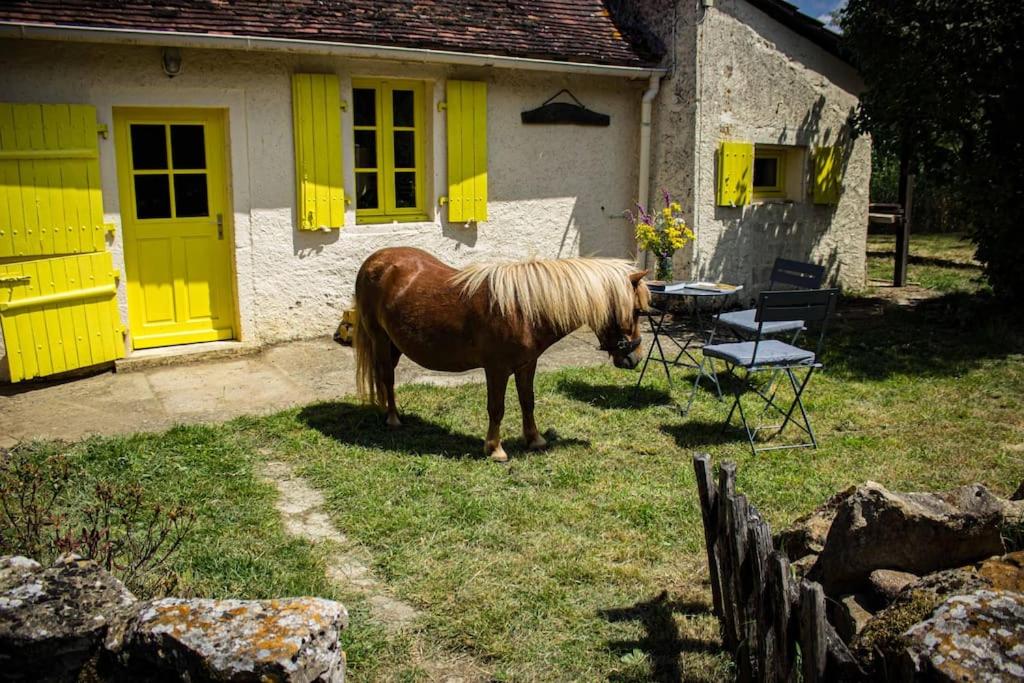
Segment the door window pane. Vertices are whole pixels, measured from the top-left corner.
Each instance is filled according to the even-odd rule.
[[[355,140],[355,168],[376,168],[377,164],[376,147],[376,131],[357,130],[354,134]]]
[[[168,168],[167,162],[166,129],[164,125],[156,124],[131,124],[130,129],[132,160],[132,167],[136,170],[160,170]]]
[[[416,176],[415,172],[395,172],[395,204],[396,208],[415,208],[416,204]]]
[[[171,125],[171,138],[172,160],[175,169],[206,169],[204,130],[203,125]]]
[[[354,109],[354,125],[359,126],[374,126],[376,122],[375,90],[371,89],[353,89]]]
[[[356,201],[357,209],[375,209],[379,208],[379,202],[377,188],[377,173],[372,172],[368,173],[356,173]]]
[[[403,127],[412,127],[415,125],[414,104],[414,95],[413,91],[407,90],[394,90],[392,94],[393,112],[393,122],[394,126]]]
[[[162,174],[158,175],[135,175],[134,184],[136,203],[136,215],[138,219],[171,218],[171,212],[169,182],[168,175]]]
[[[394,134],[394,164],[395,168],[415,168],[415,134],[411,131],[396,131]]]
[[[199,173],[195,174],[174,174],[175,210],[177,218],[209,216],[206,174]]]

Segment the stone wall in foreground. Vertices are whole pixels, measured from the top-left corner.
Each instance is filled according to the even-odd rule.
[[[311,683],[343,683],[345,676],[345,656],[337,639],[349,621],[345,607],[337,602],[311,597],[256,601],[165,598],[139,602],[120,581],[94,563],[74,556],[61,557],[48,569],[25,557],[0,556],[0,681],[76,681],[84,669],[102,681],[173,680],[213,681],[266,680]]]

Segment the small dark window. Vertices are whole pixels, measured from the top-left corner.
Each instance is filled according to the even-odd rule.
[[[415,168],[416,164],[415,155],[415,134],[411,131],[396,131],[394,134],[394,168]]]
[[[354,132],[355,144],[355,168],[376,168],[377,164],[376,145],[376,132],[372,130],[358,130]]]
[[[162,170],[168,168],[167,159],[166,130],[165,125],[142,124],[132,124],[130,127],[132,166],[135,170]]]
[[[204,130],[203,125],[171,125],[171,139],[172,159],[174,168],[180,170],[206,169]]]
[[[136,215],[138,219],[152,219],[171,218],[171,207],[168,175],[162,174],[157,175],[135,175],[134,184],[136,204]]]
[[[206,174],[199,173],[195,174],[174,174],[175,210],[176,217],[182,218],[189,217],[204,217],[209,215]]]
[[[416,208],[416,176],[415,172],[395,172],[395,208]]]
[[[353,90],[354,108],[354,125],[359,126],[376,126],[376,119],[375,90],[369,89],[358,88]]]
[[[779,159],[775,157],[755,158],[754,163],[753,183],[754,187],[777,188],[779,185]]]
[[[377,173],[373,172],[356,174],[356,201],[357,209],[375,209],[379,208],[379,202],[377,188]]]
[[[399,127],[413,127],[415,124],[414,92],[409,90],[394,90],[392,95],[393,113],[393,125]]]

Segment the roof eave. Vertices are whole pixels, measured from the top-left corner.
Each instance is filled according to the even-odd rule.
[[[223,35],[200,33],[106,28],[0,21],[0,37],[78,42],[238,50],[339,56],[369,59],[382,59],[413,62],[478,66],[539,71],[551,71],[635,78],[667,74],[667,69],[650,66],[622,66],[440,50],[299,39]]]

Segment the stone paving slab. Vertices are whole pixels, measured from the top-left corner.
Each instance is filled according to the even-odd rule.
[[[326,338],[286,343],[270,347],[255,355],[141,369],[128,373],[109,372],[60,382],[29,382],[13,385],[0,385],[0,447],[10,447],[22,440],[41,439],[78,440],[94,434],[107,435],[164,430],[176,424],[222,422],[244,415],[265,414],[290,407],[354,395],[355,364],[352,348],[341,346]],[[597,350],[594,334],[581,330],[562,340],[541,357],[539,365],[542,370],[608,363],[607,355]],[[454,374],[430,372],[403,358],[396,374],[399,383],[427,382],[444,386],[485,380],[481,370]]]

